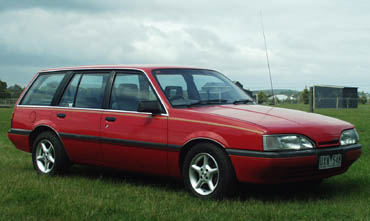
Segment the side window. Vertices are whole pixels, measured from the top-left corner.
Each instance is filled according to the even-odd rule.
[[[23,99],[21,103],[21,105],[36,105],[47,106],[51,105],[52,100],[56,91],[63,79],[64,79],[65,75],[64,73],[54,73],[52,74],[40,74],[28,91]]]
[[[188,90],[186,82],[183,76],[179,74],[160,74],[156,75],[160,84],[166,96],[169,101],[176,100],[180,98],[188,99]]]
[[[73,78],[71,82],[70,82],[63,95],[59,104],[59,106],[68,107],[73,107],[75,95],[76,95],[78,84],[80,80],[81,76],[81,74],[76,74]]]
[[[74,106],[76,107],[87,108],[101,108],[103,100],[106,83],[109,77],[109,74],[83,74],[78,88]]]
[[[118,73],[115,78],[112,90],[111,101],[111,109],[117,110],[134,111],[138,111],[138,105],[140,101],[153,101],[158,100],[153,91],[146,77],[141,74],[130,74]]]

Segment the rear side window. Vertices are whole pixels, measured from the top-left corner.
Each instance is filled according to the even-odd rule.
[[[81,79],[79,85],[76,96],[75,101],[75,107],[86,108],[101,108],[103,100],[106,84],[108,80],[109,76],[109,74],[84,74]]]
[[[31,105],[50,106],[55,93],[65,76],[65,73],[54,73],[52,74],[40,74],[30,88],[23,99],[21,103],[21,105]]]

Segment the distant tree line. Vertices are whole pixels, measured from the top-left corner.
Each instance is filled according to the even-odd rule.
[[[366,104],[368,101],[368,97],[365,92],[360,92],[359,99],[359,103],[364,104]]]
[[[299,91],[295,91],[295,94],[293,90],[288,90],[278,89],[280,90],[275,90],[275,98],[273,98],[272,93],[266,90],[256,91],[255,99],[258,104],[264,104],[283,103],[297,103],[301,102],[300,92]],[[287,97],[286,99],[280,100],[277,95],[277,94],[282,95],[286,95]]]
[[[24,89],[24,88],[16,84],[12,86],[8,86],[6,82],[0,80],[0,99],[11,98],[18,98]]]

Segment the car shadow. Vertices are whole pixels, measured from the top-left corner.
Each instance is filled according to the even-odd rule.
[[[148,186],[154,187],[166,190],[181,191],[183,190],[185,192],[184,186],[182,180],[166,176],[154,175],[147,174],[135,172],[124,171],[116,169],[92,166],[78,165],[73,165],[65,175],[67,177],[81,177],[90,179],[95,180],[99,179],[109,183],[109,182],[117,184],[122,183],[128,183],[133,185]]]
[[[363,185],[359,183],[354,180],[347,180],[340,182],[333,182],[329,179],[319,183],[308,182],[306,183],[298,183],[276,184],[239,184],[237,193],[230,198],[237,199],[241,201],[246,201],[252,199],[250,198],[261,200],[265,202],[288,201],[296,200],[295,201],[319,200],[336,198],[338,195],[351,194],[361,193]]]
[[[315,200],[330,199],[345,194],[351,195],[352,194],[361,193],[363,186],[364,185],[353,179],[340,180],[342,182],[333,182],[329,180],[324,180],[321,184],[308,182],[306,183],[270,184],[238,184],[233,195],[225,199],[228,200],[246,201],[253,199],[260,200],[265,202],[288,201],[296,200],[300,201]],[[148,186],[160,189],[164,191],[182,192],[186,192],[184,185],[182,180],[165,176],[151,175],[146,174],[129,172],[115,169],[92,166],[74,165],[65,176],[68,177],[81,177],[94,180],[99,179],[105,182],[117,184],[124,183],[141,186]]]

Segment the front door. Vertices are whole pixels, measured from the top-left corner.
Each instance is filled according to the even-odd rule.
[[[167,114],[153,116],[149,113],[144,113],[138,112],[138,106],[141,101],[153,101],[158,99],[151,86],[146,76],[141,72],[123,71],[116,73],[111,92],[111,97],[108,109],[103,111],[101,121],[101,137],[104,163],[108,166],[130,170],[157,173],[165,173],[167,166]]]

